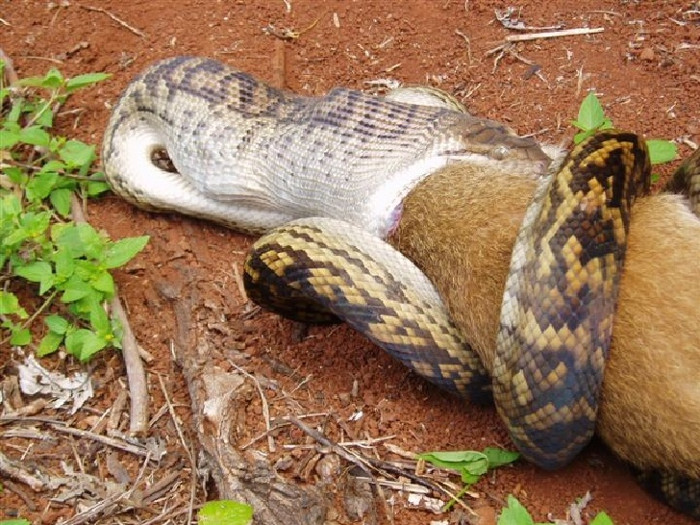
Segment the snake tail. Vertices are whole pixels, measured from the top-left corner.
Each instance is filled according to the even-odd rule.
[[[671,192],[684,194],[688,196],[691,210],[698,216],[700,216],[700,147],[688,158],[682,163],[680,167],[676,170],[666,186],[666,190]]]
[[[611,339],[614,313],[625,252],[631,206],[637,194],[648,189],[650,182],[650,168],[646,143],[635,134],[607,130],[600,132],[573,148],[556,174],[545,184],[541,184],[526,213],[514,247],[504,294],[494,367],[494,396],[499,413],[507,425],[512,439],[525,458],[546,469],[558,468],[569,463],[588,442],[594,433],[599,393]]]
[[[273,230],[256,242],[249,253],[245,263],[244,284],[249,297],[261,306],[293,319],[308,321],[329,321],[335,317],[347,323],[417,373],[443,389],[476,403],[492,402],[490,379],[478,356],[474,353],[450,319],[445,309],[437,310],[433,304],[441,302],[433,285],[410,261],[386,243],[377,243],[377,238],[342,221],[310,218],[291,222]]]
[[[653,495],[677,510],[700,520],[700,480],[694,478],[690,478],[686,475],[664,470],[640,471],[634,469],[638,482],[648,491]]]

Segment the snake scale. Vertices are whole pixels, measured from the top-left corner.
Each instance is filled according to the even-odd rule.
[[[436,291],[426,277],[405,258],[399,271],[390,266],[398,256],[389,247],[367,248],[379,238],[390,236],[400,222],[403,199],[428,175],[449,163],[497,164],[501,170],[542,178],[513,253],[511,282],[506,288],[494,378],[495,400],[515,442],[528,458],[549,469],[567,463],[589,439],[594,429],[597,394],[609,341],[631,203],[638,192],[648,185],[648,159],[643,142],[634,135],[611,132],[595,136],[571,152],[557,173],[545,177],[550,160],[533,140],[518,137],[502,125],[449,108],[382,99],[339,88],[322,97],[304,97],[276,90],[239,71],[212,60],[180,57],[157,63],[132,82],[116,106],[106,132],[102,156],[108,180],[118,194],[146,209],[172,210],[213,220],[252,234],[278,228],[258,241],[246,263],[246,284],[252,298],[298,319],[337,314],[424,376],[450,390],[470,396],[484,396],[490,381],[444,310],[435,307]],[[152,165],[151,157],[157,149],[166,149],[178,173],[168,173]],[[378,286],[370,291],[353,281],[368,276]]]

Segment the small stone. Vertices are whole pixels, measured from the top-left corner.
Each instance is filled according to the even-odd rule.
[[[640,55],[640,59],[646,61],[653,61],[655,58],[655,54],[652,48],[645,48],[641,51]]]
[[[484,505],[473,509],[476,515],[478,516],[474,522],[474,525],[496,525],[496,509],[488,505]]]

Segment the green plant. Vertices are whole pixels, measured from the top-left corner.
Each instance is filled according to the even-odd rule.
[[[83,198],[99,195],[108,190],[103,175],[91,169],[96,157],[94,146],[53,134],[51,130],[57,110],[74,91],[106,79],[107,75],[100,73],[81,75],[67,79],[57,69],[52,69],[44,76],[19,80],[19,87],[0,85],[0,286],[0,344],[32,345],[31,324],[51,308],[51,314],[42,317],[47,329],[36,349],[39,356],[49,354],[64,344],[67,351],[84,361],[106,346],[120,347],[120,328],[116,320],[108,318],[104,305],[116,293],[110,270],[123,265],[145,246],[148,237],[127,238],[114,242],[85,223],[76,224],[71,221],[71,197],[74,192]],[[42,303],[30,314],[16,293],[23,282],[36,283]],[[0,79],[4,78],[4,64],[0,61]]]
[[[578,118],[571,123],[580,130],[574,137],[574,143],[579,143],[599,130],[609,129],[613,128],[613,124],[611,120],[605,116],[604,110],[596,95],[591,91],[584,99],[579,107]],[[651,164],[660,164],[669,162],[673,160],[677,157],[677,147],[673,142],[665,140],[654,139],[650,139],[646,141],[648,147]]]
[[[486,447],[482,452],[474,451],[437,451],[418,454],[417,458],[430,463],[437,467],[455,470],[460,474],[464,486],[452,501],[448,502],[444,510],[448,510],[468,489],[490,470],[512,463],[520,457],[519,453],[492,447]]]
[[[541,522],[535,522],[527,510],[513,495],[509,495],[507,499],[507,506],[502,511],[498,519],[497,525],[546,525],[550,522],[545,523]],[[599,512],[589,525],[614,525],[612,519],[604,512]]]
[[[208,502],[202,506],[198,513],[199,525],[247,525],[252,522],[253,514],[253,509],[250,505],[230,500],[219,500]]]
[[[0,521],[0,525],[31,525],[31,524],[28,520],[19,518],[21,519],[16,519],[6,520]]]

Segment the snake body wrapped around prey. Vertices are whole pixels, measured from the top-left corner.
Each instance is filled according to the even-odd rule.
[[[117,194],[146,209],[174,211],[207,218],[250,233],[280,228],[257,243],[246,264],[246,283],[250,295],[262,303],[300,318],[332,313],[348,320],[379,344],[388,339],[388,349],[422,375],[456,392],[474,393],[465,377],[483,378],[476,391],[484,393],[483,372],[496,372],[496,400],[514,439],[530,459],[548,468],[567,463],[591,435],[604,355],[607,351],[629,217],[626,209],[649,175],[644,143],[632,134],[608,133],[594,137],[570,154],[556,175],[546,172],[550,161],[534,141],[518,137],[501,125],[444,107],[431,107],[372,97],[344,89],[334,90],[324,97],[310,98],[274,90],[245,74],[214,61],[184,57],[159,62],[133,81],[115,108],[106,132],[102,155],[107,177]],[[428,279],[419,271],[396,270],[365,251],[393,258],[386,249],[365,249],[356,242],[333,245],[342,235],[324,237],[328,222],[318,219],[287,222],[301,217],[322,217],[346,221],[345,233],[356,231],[370,240],[399,235],[407,217],[403,204],[438,171],[455,167],[483,169],[496,179],[511,173],[551,189],[538,193],[522,229],[539,229],[540,241],[519,242],[512,262],[522,285],[522,275],[536,276],[538,285],[528,277],[523,286],[551,304],[550,312],[563,300],[574,314],[571,319],[532,318],[547,313],[537,298],[524,302],[519,286],[505,294],[502,324],[509,337],[517,332],[507,306],[526,313],[522,340],[530,348],[525,359],[530,376],[524,379],[517,367],[523,360],[502,344],[501,356],[494,359],[492,339],[490,361],[484,361],[485,351],[475,348],[482,362],[475,362],[465,329],[452,321]],[[547,397],[580,368],[593,373],[582,388],[565,388],[568,394],[546,402]],[[562,440],[559,433],[573,421],[575,433],[583,420],[583,437],[561,451],[555,448]],[[402,283],[403,274],[415,275],[428,290],[406,313],[401,310],[414,297],[413,284]],[[166,149],[178,173],[170,173],[155,167],[150,160],[154,150]],[[553,367],[539,369],[543,339],[548,339],[555,359]],[[369,275],[375,283],[395,286],[391,291],[378,286],[372,291],[352,279]],[[549,253],[522,256],[553,240]],[[567,220],[576,215],[582,227],[576,230]],[[455,347],[445,350],[438,345],[449,339]],[[410,345],[418,338],[424,343],[417,351]],[[585,364],[586,347],[594,356]],[[528,415],[527,405],[534,407],[535,416]]]

